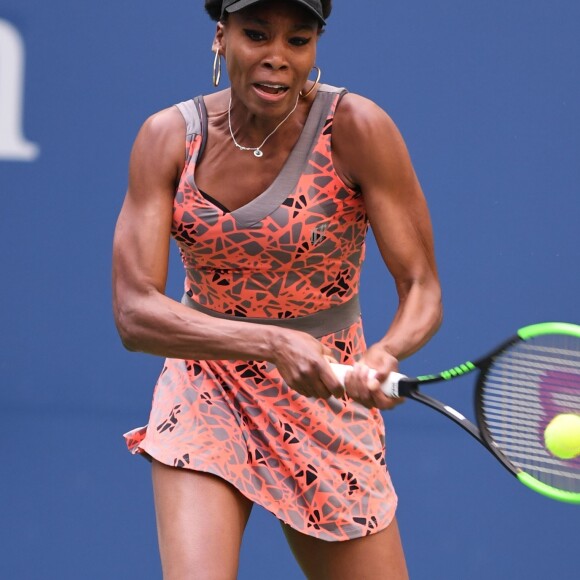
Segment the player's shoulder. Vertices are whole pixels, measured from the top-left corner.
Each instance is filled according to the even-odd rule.
[[[385,132],[397,132],[396,125],[388,113],[374,101],[364,96],[354,93],[349,92],[342,97],[335,113],[334,123],[335,129],[343,129],[345,133],[354,136],[370,136],[379,133],[384,136]]]
[[[186,125],[183,117],[177,108],[172,106],[150,115],[143,123],[137,135],[132,148],[131,161],[132,166],[138,167],[140,171],[145,169],[163,172],[163,167],[168,167],[172,171],[183,162],[183,153],[186,136]]]
[[[141,132],[144,132],[149,138],[164,139],[169,138],[185,128],[185,121],[183,115],[176,106],[170,106],[154,113],[147,118],[142,125]]]
[[[333,144],[340,146],[341,142],[345,143],[347,147],[353,146],[364,147],[368,146],[372,148],[377,141],[383,143],[398,142],[400,138],[400,133],[395,123],[389,114],[373,100],[355,93],[347,93],[342,98],[335,112],[333,126]]]

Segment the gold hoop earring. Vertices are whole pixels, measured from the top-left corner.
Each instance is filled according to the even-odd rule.
[[[318,84],[320,80],[321,76],[321,70],[318,66],[314,65],[313,68],[317,70],[317,76],[311,88],[305,93],[304,94],[301,90],[299,93],[300,98],[306,99],[304,98],[306,98],[314,91]]]
[[[221,58],[219,53],[219,49],[216,49],[215,54],[213,66],[213,73],[212,78],[213,84],[216,88],[218,86],[221,78]]]

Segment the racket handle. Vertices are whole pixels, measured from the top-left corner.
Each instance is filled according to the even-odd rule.
[[[391,372],[386,379],[380,386],[382,392],[387,396],[394,398],[399,398],[399,381],[407,376],[397,372]],[[348,371],[352,370],[352,366],[338,363],[329,363],[337,379],[344,385],[345,377]],[[372,377],[377,373],[373,369],[368,369]]]

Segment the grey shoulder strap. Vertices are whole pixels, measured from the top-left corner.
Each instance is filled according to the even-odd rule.
[[[343,94],[349,91],[343,87],[336,87],[331,85],[323,84],[325,83],[319,85],[318,91],[328,92],[333,93],[339,93]]]
[[[207,133],[204,129],[207,125],[207,111],[202,97],[198,96],[193,99],[179,103],[175,105],[182,115],[186,123],[186,134],[189,139],[194,135],[202,135],[202,142],[196,158],[200,158],[205,148],[207,137]]]
[[[175,105],[182,115],[186,123],[186,132],[188,136],[194,134],[201,134],[201,120],[198,107],[193,98]]]

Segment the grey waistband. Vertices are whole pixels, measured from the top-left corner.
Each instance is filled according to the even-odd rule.
[[[340,305],[308,315],[292,318],[276,319],[256,317],[242,317],[218,312],[210,309],[192,300],[188,295],[184,294],[181,303],[204,314],[223,319],[278,326],[294,330],[306,332],[317,338],[334,333],[349,327],[360,318],[360,307],[358,295]]]

